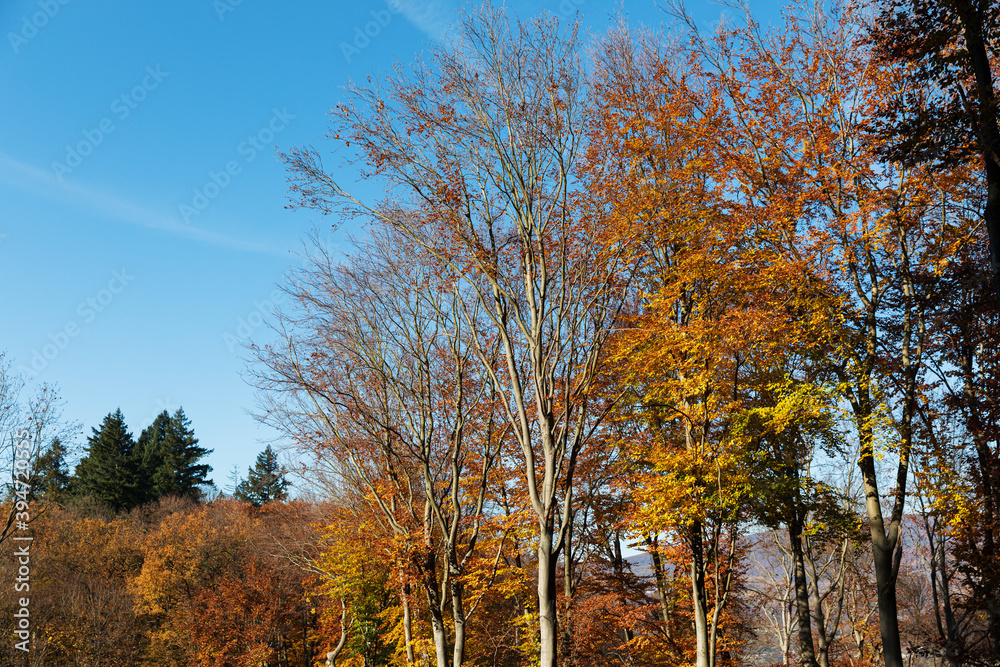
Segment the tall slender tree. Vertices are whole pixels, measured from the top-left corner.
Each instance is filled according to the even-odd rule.
[[[334,137],[358,148],[366,173],[385,177],[393,191],[392,202],[366,204],[351,196],[325,171],[315,149],[297,149],[284,157],[292,173],[292,187],[304,206],[330,213],[345,205],[358,215],[377,217],[400,230],[456,276],[471,292],[481,322],[468,319],[475,356],[499,394],[504,420],[517,444],[517,460],[532,513],[536,551],[540,665],[555,667],[559,636],[557,611],[558,559],[567,543],[574,507],[573,490],[577,464],[608,408],[590,399],[602,360],[602,350],[612,331],[633,271],[625,245],[601,244],[606,228],[601,215],[587,215],[576,169],[583,154],[586,89],[576,26],[548,16],[524,23],[509,21],[500,10],[487,8],[463,22],[460,38],[434,54],[433,62],[365,88],[353,88],[351,101],[336,108]],[[499,345],[499,364],[490,358]]]
[[[412,574],[425,592],[438,667],[460,667],[465,659],[467,626],[481,598],[468,583],[472,571],[496,572],[494,555],[480,556],[480,545],[489,541],[490,529],[484,529],[484,515],[504,440],[496,389],[478,361],[465,316],[470,300],[436,263],[398,231],[375,223],[368,242],[357,245],[351,258],[336,264],[320,245],[316,263],[294,277],[287,291],[300,306],[293,316],[281,314],[281,329],[289,333],[285,342],[268,348],[260,361],[267,366],[260,387],[276,392],[266,412],[309,455],[342,469],[345,482],[364,492],[398,545],[400,571]],[[409,644],[408,601],[403,595],[404,633]]]

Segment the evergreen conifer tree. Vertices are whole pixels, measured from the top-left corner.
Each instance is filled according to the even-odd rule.
[[[91,495],[115,510],[128,510],[145,500],[140,490],[140,472],[135,456],[135,443],[125,424],[120,408],[105,417],[99,429],[93,428],[93,433],[88,439],[87,453],[75,470],[74,488],[78,493]]]
[[[179,407],[170,420],[168,432],[163,444],[162,454],[163,462],[153,477],[154,486],[159,495],[173,494],[198,498],[202,494],[198,486],[212,484],[207,476],[212,469],[209,465],[197,462],[212,451],[199,446],[189,420]]]
[[[287,489],[290,484],[285,478],[273,449],[269,445],[258,456],[254,466],[249,469],[248,478],[237,485],[234,494],[234,498],[241,501],[250,503],[258,507],[275,500],[283,500],[287,498]]]
[[[211,466],[197,462],[212,451],[199,446],[189,421],[182,409],[178,409],[172,417],[164,410],[140,436],[137,450],[141,458],[141,466],[144,485],[148,488],[147,499],[152,500],[165,495],[177,495],[199,498],[202,493],[199,486],[213,484],[206,476],[211,470]]]
[[[29,497],[33,500],[42,498],[54,502],[60,502],[67,496],[70,486],[70,476],[66,460],[67,450],[59,438],[54,438],[47,448],[40,452],[35,462],[31,479]]]
[[[169,413],[165,410],[156,417],[151,425],[144,428],[137,442],[135,457],[139,471],[140,483],[144,502],[155,500],[160,495],[155,487],[154,480],[156,473],[164,463],[164,443],[171,428],[171,419]]]

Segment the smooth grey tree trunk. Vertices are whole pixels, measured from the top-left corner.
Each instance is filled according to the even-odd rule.
[[[809,594],[804,561],[802,539],[802,520],[798,515],[799,511],[797,506],[793,511],[795,515],[789,520],[788,531],[793,563],[796,607],[798,626],[797,632],[800,655],[800,664],[804,667],[818,667],[812,633]]]
[[[552,528],[546,525],[541,531],[538,544],[538,575],[537,586],[540,640],[540,667],[557,667],[557,647],[559,638],[558,629],[556,578],[556,564],[557,554],[552,553]]]
[[[694,628],[696,637],[696,667],[714,667],[714,657],[709,650],[709,634],[707,616],[707,597],[704,576],[705,571],[704,552],[701,533],[702,529],[701,522],[695,520],[691,529],[692,533],[692,555],[691,570],[693,615]]]

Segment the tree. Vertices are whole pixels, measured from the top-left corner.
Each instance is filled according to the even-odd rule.
[[[192,427],[182,408],[179,408],[169,420],[169,427],[161,448],[163,464],[154,472],[152,481],[158,495],[185,495],[198,498],[201,494],[200,486],[211,484],[206,475],[212,470],[210,465],[196,463],[213,451],[198,446]]]
[[[135,456],[135,443],[125,424],[120,408],[109,414],[103,419],[100,429],[94,427],[88,441],[87,452],[76,468],[73,482],[76,493],[91,495],[116,511],[131,509],[144,501],[140,468]]]
[[[592,196],[606,204],[613,237],[642,259],[636,298],[612,344],[612,358],[624,398],[619,412],[643,425],[628,453],[636,463],[633,484],[636,509],[629,517],[630,529],[647,537],[649,549],[657,559],[671,546],[687,572],[693,628],[693,655],[682,657],[708,667],[736,649],[743,634],[735,610],[741,552],[741,526],[751,518],[751,492],[758,458],[755,444],[739,431],[743,416],[771,400],[768,389],[793,371],[789,349],[808,338],[787,314],[808,299],[808,284],[799,279],[801,265],[782,256],[773,225],[733,211],[729,157],[716,138],[731,133],[725,107],[704,80],[696,54],[664,52],[650,39],[634,40],[622,29],[604,43],[595,77],[597,97],[587,173]],[[671,626],[666,583],[660,570],[656,575],[665,631]]]
[[[2,632],[12,637],[17,626],[15,612],[19,606],[19,598],[30,596],[31,639],[29,654],[15,649],[13,640],[0,647],[0,659],[6,665],[27,667],[41,663],[54,666],[75,665],[126,667],[140,664],[145,628],[136,617],[135,604],[127,585],[141,567],[143,534],[140,526],[125,513],[108,519],[84,518],[70,509],[51,504],[33,517],[32,528],[34,539],[31,545],[31,582],[19,592],[12,586],[0,596],[3,618]],[[3,576],[16,576],[18,565],[14,547],[3,552]]]
[[[559,639],[557,611],[557,565],[572,518],[575,467],[606,407],[588,401],[602,357],[633,270],[624,247],[595,243],[606,233],[603,219],[584,210],[575,170],[581,157],[585,86],[576,27],[548,17],[524,23],[508,23],[500,10],[485,8],[462,25],[461,37],[435,53],[432,62],[365,88],[352,87],[350,101],[337,107],[332,136],[348,146],[357,146],[363,175],[386,178],[393,197],[383,204],[365,204],[350,195],[324,170],[317,151],[305,147],[284,156],[292,175],[292,189],[301,205],[328,213],[347,208],[350,213],[385,221],[429,253],[474,295],[478,318],[467,317],[475,354],[499,395],[506,425],[518,445],[518,460],[533,515],[541,666],[554,667]],[[492,363],[492,352],[499,345],[499,364]]]
[[[171,419],[168,412],[162,411],[150,425],[143,429],[136,443],[135,457],[143,484],[144,500],[149,501],[155,500],[161,495],[156,488],[154,477],[164,464],[164,444],[171,429]]]
[[[161,447],[170,429],[170,414],[165,410],[157,415],[149,426],[145,427],[136,442],[136,457],[143,462],[143,467],[150,477],[162,462]]]
[[[284,473],[272,448],[269,444],[257,457],[255,464],[248,470],[248,477],[237,485],[234,492],[234,499],[260,507],[269,502],[287,499],[287,489],[291,483],[284,478]]]
[[[933,374],[933,394],[921,402],[919,427],[922,461],[920,476],[926,502],[922,510],[931,556],[929,560],[938,630],[936,642],[954,661],[1000,654],[1000,643],[993,638],[1000,636],[1000,473],[1000,404],[997,399],[1000,382],[1000,320],[985,264],[984,232],[973,218],[951,227],[958,248],[933,280],[929,327],[933,333],[928,344],[929,365]],[[979,240],[970,243],[965,240],[970,236]],[[977,622],[985,615],[985,625]]]
[[[315,624],[315,614],[306,600],[306,574],[280,557],[272,556],[272,539],[287,528],[281,520],[268,525],[264,512],[230,500],[192,505],[187,511],[172,513],[150,531],[143,546],[141,572],[131,580],[129,587],[136,597],[137,610],[149,625],[147,654],[150,664],[207,667],[252,667],[263,664],[285,667],[314,664],[315,644],[307,636]]]
[[[394,593],[390,575],[397,566],[391,553],[391,534],[388,540],[380,539],[379,532],[370,522],[378,523],[378,510],[365,505],[360,498],[343,494],[329,507],[330,515],[321,540],[322,550],[313,564],[320,573],[319,590],[336,603],[328,607],[326,625],[335,627],[340,639],[327,654],[328,664],[335,666],[339,657],[350,655],[360,657],[364,666],[389,664],[394,654],[399,655],[399,646],[393,646],[390,638],[392,623],[408,612],[400,602],[406,599]],[[402,640],[406,642],[407,664],[414,663],[412,637],[408,632]],[[358,535],[369,535],[369,539],[362,542]]]
[[[895,584],[903,545],[901,530],[919,399],[925,392],[928,291],[927,275],[933,272],[958,207],[965,176],[962,169],[944,170],[898,163],[885,158],[886,136],[874,129],[873,119],[905,83],[903,67],[874,58],[863,36],[868,20],[861,7],[836,7],[829,14],[804,7],[783,35],[763,35],[751,18],[746,29],[721,32],[715,49],[699,41],[715,90],[720,91],[730,112],[732,133],[717,133],[723,150],[732,157],[732,178],[738,183],[735,209],[741,217],[756,218],[781,231],[773,244],[804,266],[798,282],[812,286],[813,297],[788,314],[796,320],[829,322],[821,370],[836,376],[838,393],[851,408],[852,436],[858,442],[860,470],[876,578],[880,630],[886,665],[903,665]],[[894,465],[885,470],[878,462],[886,455]],[[893,490],[887,502],[882,490]]]
[[[136,453],[141,475],[146,481],[148,492],[147,500],[153,500],[165,495],[181,495],[196,498],[201,495],[200,485],[211,484],[206,475],[212,470],[209,465],[196,462],[213,451],[197,446],[198,441],[182,408],[179,408],[172,417],[166,410],[159,414],[150,426],[144,429],[137,442]]]
[[[321,248],[313,263],[294,276],[287,290],[299,306],[294,315],[279,314],[280,327],[287,339],[260,359],[268,370],[261,375],[262,387],[273,392],[266,411],[307,456],[338,470],[342,482],[367,498],[398,545],[399,567],[418,581],[426,596],[438,664],[458,666],[465,660],[466,626],[481,597],[469,594],[481,584],[473,575],[480,567],[479,546],[493,529],[483,510],[492,491],[491,481],[504,441],[493,384],[476,362],[463,312],[468,306],[459,286],[398,232],[375,224],[368,242],[356,244],[355,253],[337,265]],[[481,574],[491,581],[497,570],[495,563]],[[445,617],[450,607],[453,634],[450,638]],[[402,595],[405,626],[409,601]]]
[[[996,441],[996,392],[988,386],[995,381],[994,341],[984,346],[981,339],[995,337],[996,308],[1000,303],[1000,102],[995,83],[1000,52],[1000,4],[995,0],[886,0],[869,33],[877,57],[903,70],[908,90],[883,105],[876,125],[890,138],[882,147],[883,154],[899,163],[945,171],[965,167],[977,177],[968,179],[980,192],[985,178],[985,196],[970,196],[965,203],[977,216],[981,210],[985,235],[973,224],[949,224],[952,242],[942,257],[936,288],[942,326],[931,341],[932,362],[950,410],[961,413],[976,455],[970,457],[970,474],[981,511],[976,513],[978,529],[966,548],[972,588],[979,591],[974,606],[985,608],[991,638],[1000,634],[1000,608],[996,596],[1000,570],[1000,449],[990,443]],[[947,632],[951,654],[961,642],[952,622]],[[983,289],[982,275],[992,276],[992,296]],[[934,457],[948,462],[951,454],[938,448]],[[993,643],[986,653],[1000,655],[1000,645]],[[924,429],[933,432],[934,426],[928,422]],[[936,412],[928,406],[923,415]]]
[[[59,438],[54,438],[50,444],[39,453],[35,463],[31,483],[31,499],[40,498],[54,502],[60,502],[66,498],[70,490],[70,482],[71,478],[67,462],[67,449]]]
[[[47,466],[50,460],[38,461],[43,452],[43,443],[53,443],[58,440],[60,448],[75,437],[79,427],[76,423],[67,423],[62,418],[62,401],[56,387],[44,383],[37,387],[34,395],[23,404],[20,396],[25,384],[24,378],[11,372],[11,364],[0,350],[0,450],[3,459],[0,463],[0,473],[7,477],[6,499],[34,497],[34,491],[38,487],[32,482],[40,466]],[[11,502],[0,525],[0,544],[10,536],[18,512],[16,502]],[[15,467],[17,458],[27,463],[27,468]],[[58,487],[62,482],[54,479]],[[67,453],[62,448],[62,457]]]
[[[994,287],[994,300],[1000,302],[1000,99],[995,88],[995,70],[1000,51],[1000,3],[995,0],[884,0],[878,20],[873,23],[870,34],[880,57],[909,66],[906,73],[910,90],[883,109],[882,125],[892,139],[883,149],[886,155],[907,165],[928,164],[949,167],[976,155],[985,173],[986,193],[983,217],[988,237],[989,261]]]

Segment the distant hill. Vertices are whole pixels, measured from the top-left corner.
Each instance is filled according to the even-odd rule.
[[[903,566],[921,566],[925,558],[926,540],[923,527],[915,514],[904,517],[903,526],[904,547]],[[743,539],[749,543],[747,577],[754,578],[763,576],[767,573],[760,568],[767,562],[767,550],[772,539],[770,531],[765,530],[745,535]],[[626,558],[634,574],[640,577],[653,578],[652,557],[647,553],[640,553]],[[665,566],[670,567],[669,563]]]

